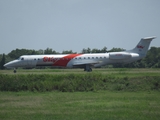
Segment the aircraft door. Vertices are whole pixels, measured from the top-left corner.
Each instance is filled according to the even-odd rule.
[[[25,67],[30,68],[37,66],[36,65],[37,60],[35,58],[31,57],[30,56],[27,60],[27,66]]]
[[[18,59],[19,61],[19,65],[20,67],[25,65],[26,64],[26,60],[23,56]]]

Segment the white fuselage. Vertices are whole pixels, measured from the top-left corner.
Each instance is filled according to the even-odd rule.
[[[100,67],[109,64],[122,63],[120,64],[130,63],[136,61],[145,57],[149,47],[151,40],[157,37],[145,37],[147,38],[142,38],[138,44],[136,45],[134,49],[122,52],[116,52],[104,53],[78,54],[68,54],[62,55],[64,54],[56,55],[25,55],[21,56],[18,60],[15,60],[5,64],[4,66],[8,68],[16,68],[20,67],[31,68],[38,66],[57,66],[71,68],[84,68],[85,71],[92,71],[91,67]]]
[[[56,55],[24,55],[22,56],[18,59],[10,62],[5,65],[6,67],[11,68],[26,67],[30,68],[38,66],[55,66],[71,68],[77,68],[82,67],[87,64],[89,64],[94,67],[100,67],[108,64],[121,63],[129,63],[137,60],[142,58],[138,55],[140,54],[133,53],[121,52],[113,52],[111,53],[86,54],[74,54]]]

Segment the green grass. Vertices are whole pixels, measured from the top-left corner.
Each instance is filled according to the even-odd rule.
[[[76,92],[72,93],[68,92],[46,92],[42,93],[26,92],[0,92],[0,120],[8,120],[10,119],[15,120],[19,119],[20,120],[54,120],[98,120],[96,119],[103,120],[125,120],[123,119],[130,120],[135,120],[139,119],[144,120],[148,120],[152,119],[155,120],[159,120],[160,116],[160,93],[155,91],[149,92],[118,92],[101,91],[97,92]]]
[[[159,120],[160,116],[160,69],[125,69],[93,69],[93,72],[85,72],[81,69],[35,69],[29,70],[19,69],[15,75],[12,70],[1,70],[0,73],[0,120],[43,120],[110,120],[148,120],[152,119],[155,120]],[[78,91],[86,91],[84,92],[76,92]],[[17,92],[10,92],[12,91],[19,91]]]
[[[11,73],[8,70],[8,74],[6,74],[7,70],[1,72],[0,75],[0,90],[3,91],[38,91],[42,92],[49,91],[61,91],[65,92],[86,91],[96,91],[100,90],[119,91],[143,91],[160,90],[160,70],[158,69],[128,69],[124,68],[126,69],[97,69],[96,68],[94,72],[83,72],[79,70],[81,69],[57,69],[54,70],[50,69],[40,70],[36,69],[30,70],[19,70],[18,74]]]
[[[98,69],[100,68],[96,69],[98,68],[94,69],[93,69],[92,73],[96,73],[99,72],[97,73],[108,74],[132,74],[130,75],[135,74],[133,75],[138,74],[143,74],[141,73],[145,74],[149,73],[159,75],[160,77],[160,69],[152,68],[146,68],[148,69],[144,68],[132,68],[134,69],[130,68],[104,68]],[[64,74],[73,73],[84,74],[88,74],[88,72],[86,72],[82,69],[17,69],[17,73],[15,74]],[[14,74],[13,71],[14,70],[0,70],[0,73],[3,74]]]

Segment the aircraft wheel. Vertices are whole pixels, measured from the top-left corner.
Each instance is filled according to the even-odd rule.
[[[13,72],[16,73],[17,72],[15,68]]]
[[[92,72],[92,69],[90,67],[88,70],[87,68],[87,72]]]
[[[85,69],[84,67],[84,71],[91,72],[92,70],[90,66],[91,65],[86,64]]]

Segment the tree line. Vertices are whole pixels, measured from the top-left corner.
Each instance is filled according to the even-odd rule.
[[[160,47],[151,47],[147,53],[146,57],[141,60],[128,64],[124,64],[106,65],[105,67],[123,68],[160,68]],[[41,50],[37,50],[21,49],[17,49],[13,50],[9,53],[5,55],[6,54],[0,54],[0,69],[6,69],[2,66],[6,63],[12,60],[17,59],[22,55],[33,55],[50,54],[73,54],[78,52],[74,52],[71,50],[66,50],[61,52],[63,53],[60,53],[56,51],[51,48],[46,48],[45,50],[39,49]],[[81,52],[82,54],[87,53],[99,53],[114,52],[125,51],[125,49],[121,48],[112,48],[111,50],[107,50],[107,47],[103,47],[102,49],[98,49],[94,48],[94,49],[87,48],[83,48]]]

